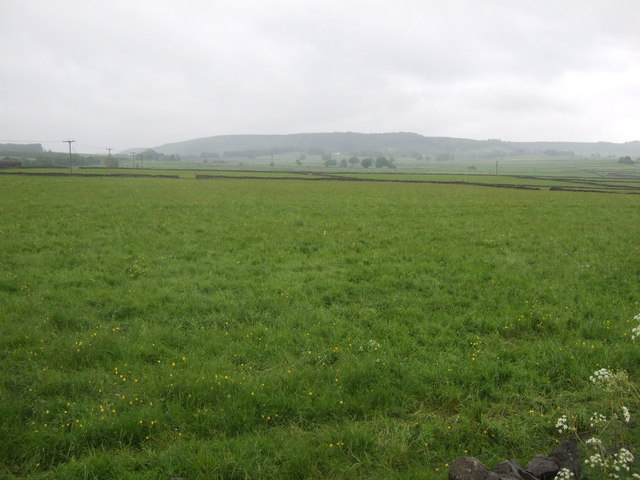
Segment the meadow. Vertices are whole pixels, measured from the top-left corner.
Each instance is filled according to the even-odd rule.
[[[268,478],[351,479],[445,479],[448,463],[460,455],[474,455],[489,465],[511,457],[523,461],[553,448],[558,412],[574,411],[578,419],[592,411],[599,399],[587,377],[599,367],[625,369],[634,381],[640,374],[639,348],[631,339],[632,318],[640,311],[640,196],[435,184],[284,181],[0,176],[0,478],[13,479],[264,479]],[[640,446],[637,430],[631,428],[628,441]]]

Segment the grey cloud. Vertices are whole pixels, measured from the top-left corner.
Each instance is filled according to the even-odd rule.
[[[84,1],[4,0],[0,6],[1,101],[8,115],[0,120],[0,131],[11,137],[65,137],[71,134],[97,145],[109,143],[119,147],[144,146],[208,135],[236,133],[281,133],[324,130],[379,131],[410,130],[421,134],[529,140],[551,139],[632,141],[640,126],[634,113],[640,106],[636,85],[640,84],[640,39],[634,17],[635,1],[615,0],[606,3],[565,0],[554,2],[493,0],[485,2],[458,0],[447,2],[410,0],[390,1],[237,1],[115,0],[110,2]]]

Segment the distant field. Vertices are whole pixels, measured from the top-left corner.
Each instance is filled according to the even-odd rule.
[[[600,164],[592,162],[587,165],[585,159],[558,161],[553,169],[547,161],[532,159],[527,163],[521,159],[512,161],[512,174],[481,173],[467,170],[462,173],[446,172],[446,168],[439,173],[421,171],[417,168],[367,168],[356,167],[349,169],[320,167],[312,169],[289,165],[290,170],[282,167],[265,169],[259,165],[245,166],[241,169],[229,169],[229,165],[208,166],[208,168],[190,169],[184,163],[181,168],[157,168],[166,166],[166,162],[158,162],[149,168],[119,168],[111,169],[96,167],[83,167],[74,169],[62,168],[29,168],[0,170],[0,175],[19,175],[76,176],[169,177],[183,179],[259,179],[288,180],[297,179],[318,181],[339,180],[352,180],[380,182],[428,183],[482,185],[507,188],[528,188],[602,192],[635,194],[640,193],[640,171],[637,167],[615,164]],[[538,164],[535,174],[525,172]],[[464,164],[456,164],[459,171]]]
[[[406,176],[414,180],[529,183],[548,187],[532,190],[432,183],[242,179],[194,180],[195,172],[180,172],[181,179],[23,176],[0,175],[0,416],[0,477],[10,479],[116,478],[121,479],[265,479],[270,478],[357,479],[446,478],[447,463],[459,455],[474,455],[489,465],[510,457],[523,461],[553,448],[558,411],[589,415],[598,399],[587,377],[600,366],[626,369],[634,380],[640,375],[638,348],[629,338],[632,317],[640,312],[640,195],[554,191],[548,185],[575,185],[574,180],[529,179],[474,175]],[[636,427],[627,441],[640,445]],[[586,173],[580,182],[599,177]]]
[[[132,163],[131,159],[121,159],[118,172],[153,171],[173,172],[195,170],[283,172],[282,171],[305,173],[309,171],[330,173],[343,172],[372,174],[397,173],[424,174],[488,175],[510,175],[607,177],[613,174],[640,177],[640,167],[636,165],[626,165],[618,163],[618,158],[594,157],[552,157],[541,155],[504,156],[493,158],[460,158],[455,160],[437,161],[433,159],[421,160],[404,157],[393,157],[393,163],[397,168],[393,169],[356,166],[349,165],[345,168],[337,166],[326,167],[320,155],[303,154],[299,152],[290,152],[268,156],[261,156],[253,158],[229,158],[222,160],[202,160],[168,161],[149,160]],[[89,170],[105,170],[100,168],[101,156],[95,156],[96,168],[74,166],[74,171],[79,172]],[[333,157],[339,165],[343,160],[347,163],[351,155],[337,154]],[[24,159],[27,165],[36,159]],[[69,171],[68,163],[61,171]],[[366,157],[358,156],[359,161]],[[304,159],[297,163],[300,157]]]

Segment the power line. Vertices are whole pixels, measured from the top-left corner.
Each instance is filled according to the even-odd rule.
[[[72,143],[76,142],[74,141],[76,140],[65,140],[62,142],[68,143],[69,149],[70,170],[71,175],[73,173],[72,158],[72,151],[71,153]]]
[[[80,141],[76,143],[82,147],[88,148],[101,151],[105,149],[105,147],[84,143]]]

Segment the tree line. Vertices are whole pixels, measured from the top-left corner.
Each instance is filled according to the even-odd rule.
[[[361,159],[355,156],[351,156],[349,159],[343,158],[339,161],[329,154],[324,154],[322,158],[325,167],[335,167],[339,166],[345,168],[348,166],[355,166],[359,165],[364,168],[369,168],[373,167],[378,168],[388,168],[395,169],[394,159],[382,156],[375,158],[368,157]]]

